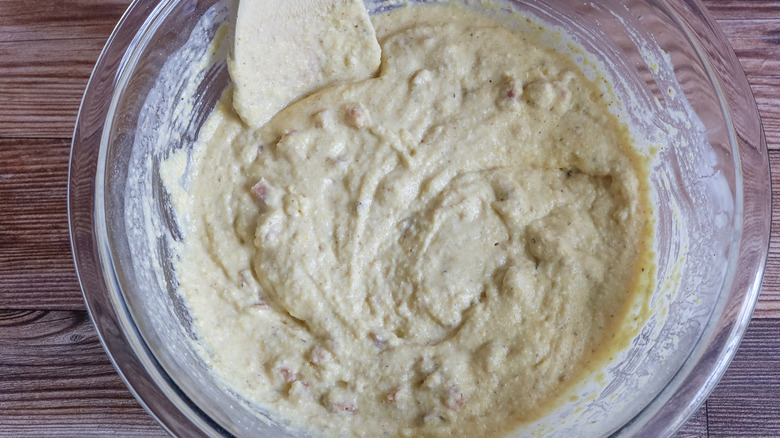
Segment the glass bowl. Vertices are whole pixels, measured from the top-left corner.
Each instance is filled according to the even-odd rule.
[[[575,40],[593,54],[595,62],[609,66],[616,93],[624,103],[625,120],[641,130],[658,148],[651,175],[657,212],[658,284],[649,302],[650,317],[642,324],[628,348],[606,365],[598,377],[573,385],[574,398],[518,434],[650,436],[670,436],[698,409],[724,373],[751,318],[759,292],[768,249],[771,195],[768,156],[760,120],[750,88],[728,41],[698,0],[678,1],[662,0],[629,2],[606,0],[572,5],[571,1],[506,1],[504,10],[517,9],[568,31]],[[168,258],[170,242],[181,238],[167,193],[160,179],[160,162],[174,150],[191,148],[199,129],[229,82],[224,60],[203,62],[216,48],[211,43],[236,6],[229,0],[137,0],[130,6],[106,44],[87,86],[74,132],[70,163],[68,200],[71,241],[77,271],[88,309],[110,359],[136,398],[167,431],[181,436],[287,436],[283,429],[228,389],[210,372],[192,342],[191,318],[176,291],[176,278]],[[367,1],[373,12],[389,8],[397,1]]]

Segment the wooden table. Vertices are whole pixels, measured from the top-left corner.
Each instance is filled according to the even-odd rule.
[[[66,190],[70,139],[81,96],[94,63],[111,30],[130,1],[126,0],[0,0],[0,436],[164,436],[162,428],[143,410],[123,384],[105,354],[86,312],[72,262],[67,229]],[[752,323],[732,365],[707,402],[680,432],[679,436],[780,436],[780,231],[780,224],[773,220],[773,238],[763,290]],[[747,0],[705,1],[724,29],[747,73],[763,118],[776,188],[780,189],[780,138],[780,16],[780,1]]]

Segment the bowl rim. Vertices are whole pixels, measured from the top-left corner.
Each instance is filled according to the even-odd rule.
[[[102,179],[106,153],[107,123],[115,88],[127,66],[127,55],[136,50],[139,37],[145,33],[153,20],[179,0],[134,0],[117,24],[101,52],[85,89],[74,128],[69,159],[67,204],[69,233],[75,268],[87,309],[100,341],[114,367],[128,388],[144,409],[170,434],[190,436],[232,436],[187,397],[157,360],[134,323],[117,281],[108,243],[99,232],[106,225],[102,222]],[[732,261],[750,260],[748,269],[736,270],[736,262],[730,263],[732,272],[723,284],[732,284],[730,296],[735,293],[743,295],[735,309],[724,309],[718,317],[729,311],[729,320],[721,324],[728,334],[719,342],[702,346],[700,341],[671,380],[656,397],[613,435],[632,435],[649,428],[658,436],[670,435],[684,425],[706,399],[724,374],[735,354],[750,321],[759,295],[767,260],[771,227],[771,178],[766,141],[754,97],[746,77],[730,44],[720,46],[717,55],[733,69],[727,82],[720,71],[708,67],[708,73],[716,85],[739,87],[758,121],[758,133],[746,132],[732,122],[729,126],[738,178],[737,205],[742,224],[738,250],[732,256]],[[713,36],[719,42],[729,42],[700,0],[687,1],[691,14],[687,18],[702,20],[710,35],[698,35],[691,26],[683,27],[691,40]],[[726,118],[732,121],[731,104],[723,92],[719,94]],[[746,178],[766,185],[745,184]],[[674,410],[668,407],[672,399],[676,400]],[[745,172],[745,164],[751,166],[751,172]],[[746,194],[745,189],[758,191]],[[703,62],[709,59],[699,54]]]
[[[705,330],[680,368],[656,397],[631,420],[612,435],[636,435],[639,431],[655,436],[671,436],[687,422],[707,399],[727,370],[736,353],[750,322],[758,300],[767,262],[772,224],[772,207],[771,172],[765,135],[754,95],[741,65],[726,35],[700,0],[677,2],[663,0],[663,4],[676,11],[675,19],[706,69],[707,75],[717,89],[722,113],[727,120],[736,174],[736,209],[739,233],[734,239],[738,244],[737,250],[730,253],[728,268],[723,284],[722,293],[729,286],[728,294],[721,293],[716,307],[721,312],[713,312]],[[735,110],[748,111],[757,125],[754,132],[745,132],[746,128],[733,121],[738,114]],[[722,44],[714,52],[703,47],[708,39]],[[729,297],[742,294],[742,300],[727,308]],[[704,26],[694,27],[686,18],[699,20]],[[716,62],[730,68],[726,72],[711,65]],[[742,96],[742,107],[728,96]],[[702,339],[714,337],[714,343],[702,343]],[[730,88],[731,93],[724,92],[724,88]],[[717,317],[716,324],[711,323]]]
[[[133,0],[121,17],[104,46],[87,83],[79,109],[73,133],[69,160],[67,205],[70,242],[76,273],[88,313],[108,358],[131,393],[148,414],[169,434],[175,436],[233,436],[207,415],[181,391],[153,354],[134,322],[129,308],[121,295],[107,240],[101,238],[100,230],[105,228],[105,218],[99,209],[102,205],[102,185],[97,182],[104,175],[107,134],[107,118],[115,96],[114,90],[128,66],[127,55],[156,18],[164,16],[163,12],[175,5],[178,0],[166,0],[158,2],[147,0]],[[92,178],[84,178],[81,174],[83,167]]]

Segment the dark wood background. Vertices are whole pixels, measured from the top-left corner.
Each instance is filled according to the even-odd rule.
[[[0,0],[0,436],[164,436],[163,431],[129,393],[107,358],[86,313],[72,261],[67,231],[66,190],[70,141],[81,96],[94,63],[111,30],[130,1],[126,0]],[[707,402],[680,432],[678,436],[780,436],[780,231],[778,211],[774,209],[773,238],[763,290],[752,323],[732,365]],[[744,0],[704,1],[728,35],[752,85],[764,123],[773,173],[774,196],[779,200],[780,173],[780,1]]]

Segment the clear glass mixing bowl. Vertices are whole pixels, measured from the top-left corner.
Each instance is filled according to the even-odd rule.
[[[624,99],[627,121],[645,130],[650,140],[661,146],[651,174],[657,206],[658,285],[650,301],[652,313],[628,349],[605,367],[601,379],[586,380],[572,389],[581,399],[558,408],[531,427],[544,434],[669,436],[683,424],[706,398],[728,366],[749,321],[758,296],[767,253],[770,225],[770,175],[765,140],[750,87],[725,37],[698,0],[604,1],[591,2],[506,0],[507,5],[569,30],[575,39],[612,70],[616,93]],[[170,432],[184,436],[285,436],[284,432],[232,392],[223,388],[189,341],[192,336],[190,317],[176,293],[176,278],[168,260],[169,242],[180,237],[159,173],[159,163],[174,150],[191,147],[200,127],[229,81],[224,61],[208,64],[203,62],[220,25],[228,19],[234,2],[225,0],[137,0],[130,6],[104,48],[86,90],[73,137],[68,194],[71,241],[80,283],[93,321],[113,364],[143,406]],[[369,1],[373,12],[390,6],[390,1]]]

